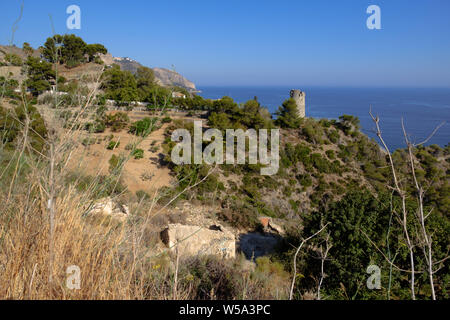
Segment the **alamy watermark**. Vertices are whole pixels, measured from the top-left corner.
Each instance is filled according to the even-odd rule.
[[[77,29],[81,29],[81,10],[79,6],[75,5],[71,5],[67,7],[66,12],[66,13],[71,15],[66,19],[66,25],[69,30]]]
[[[259,129],[258,132],[254,129],[249,129],[245,131],[241,129],[226,129],[226,150],[224,158],[224,138],[222,132],[217,129],[208,129],[203,134],[202,121],[194,121],[194,133],[193,142],[190,132],[185,129],[175,129],[171,137],[172,141],[177,143],[173,149],[171,155],[172,161],[176,164],[180,165],[193,163],[196,164],[245,164],[248,156],[248,164],[261,164],[265,166],[260,169],[261,175],[273,175],[277,173],[279,168],[279,129],[270,129],[270,150],[268,147],[269,134],[268,129]],[[212,142],[202,150],[203,141]],[[248,154],[246,151],[246,140],[248,140]],[[235,151],[235,142],[237,139],[236,152]],[[235,160],[235,153],[237,157]]]
[[[367,288],[371,290],[376,289],[381,289],[381,269],[376,265],[369,265],[366,271],[370,275],[366,282]]]
[[[81,287],[81,270],[78,266],[74,265],[70,265],[66,270],[66,273],[68,276],[66,280],[66,287],[71,290],[79,290]]]
[[[366,13],[368,14],[372,14],[367,18],[366,25],[369,30],[375,30],[373,29],[380,30],[381,28],[381,10],[379,6],[377,5],[371,5],[367,8]]]

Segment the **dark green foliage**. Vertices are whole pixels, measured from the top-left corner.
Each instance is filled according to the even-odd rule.
[[[143,119],[134,123],[130,126],[129,132],[139,136],[146,136],[154,130],[156,129],[157,118],[149,118],[147,117]]]
[[[294,99],[290,98],[290,99],[284,101],[282,105],[278,110],[276,114],[277,114],[277,118],[275,124],[283,128],[298,128],[300,125],[300,118],[298,114],[298,109],[296,103]]]
[[[21,104],[15,108],[13,113],[6,110],[0,106],[0,136],[2,143],[6,145],[7,148],[14,148],[14,143],[23,133],[27,119],[28,118],[30,120],[29,129],[27,133],[28,139],[33,149],[41,153],[46,145],[47,130],[43,119],[35,107],[29,103],[25,105]]]
[[[161,119],[161,123],[165,124],[163,123],[168,123],[172,122],[172,119],[168,116],[166,117],[165,117]]]
[[[232,129],[233,127],[232,123],[230,120],[228,115],[224,113],[220,113],[212,112],[208,119],[208,123],[210,127],[218,129],[224,131],[227,129]]]
[[[55,72],[53,69],[52,64],[45,61],[41,61],[39,58],[35,58],[31,56],[26,61],[28,75],[28,79],[25,81],[27,88],[31,91],[34,96],[36,96],[46,90],[50,90],[50,81],[55,81]]]
[[[361,298],[370,296],[370,291],[366,287],[367,274],[365,269],[371,264],[376,264],[380,266],[386,266],[375,247],[367,239],[366,235],[374,242],[382,246],[386,234],[390,216],[389,208],[382,199],[377,199],[366,192],[353,192],[346,195],[341,201],[331,204],[327,210],[313,213],[305,217],[303,236],[305,238],[317,231],[325,224],[329,222],[327,231],[330,235],[330,243],[332,247],[329,253],[331,259],[327,260],[326,266],[327,274],[332,275],[324,280],[324,290],[334,298]],[[310,277],[319,272],[319,261],[311,256],[304,255],[304,262],[307,269],[306,276],[300,283],[304,288],[315,283]]]
[[[110,127],[113,132],[117,132],[120,131],[128,126],[129,122],[129,118],[126,112],[118,112],[113,114],[105,115],[104,120],[105,126]]]
[[[52,63],[58,62],[64,64],[69,68],[74,67],[86,62],[93,61],[96,54],[99,53],[107,53],[106,48],[100,44],[86,44],[81,38],[76,36],[73,34],[65,35],[57,35],[47,38],[42,50],[42,54],[46,60]]]
[[[5,77],[1,76],[0,77],[0,96],[2,92],[4,97],[17,98],[18,96],[15,92],[14,90],[18,88],[19,84],[17,80],[13,79],[5,79]]]
[[[137,86],[138,94],[140,101],[149,101],[151,98],[151,93],[153,89],[156,85],[155,84],[155,78],[153,70],[147,67],[139,67],[137,70],[135,77],[136,77],[136,82]]]
[[[183,109],[192,110],[192,109],[199,110],[211,110],[213,105],[213,101],[208,99],[204,99],[204,98],[198,95],[193,95],[192,98],[189,94],[184,98],[175,98],[171,101],[173,105]]]
[[[172,101],[171,90],[167,88],[158,86],[153,86],[148,93],[146,98],[144,101],[148,102],[149,104],[148,108],[152,109],[165,107],[169,107]]]
[[[357,132],[360,128],[360,122],[358,118],[354,116],[350,115],[343,115],[339,117],[340,122],[339,123],[340,127],[345,134],[348,135],[352,133],[353,132]]]
[[[299,182],[302,186],[306,188],[306,187],[310,187],[312,184],[312,179],[310,175],[309,174],[306,174],[302,175],[298,175],[297,178]]]
[[[15,54],[11,54],[7,53],[9,54],[5,54],[4,58],[10,65],[15,66],[21,66],[23,65],[23,61],[22,61],[21,57]]]
[[[335,158],[335,152],[332,150],[327,150],[326,153],[327,157],[331,160],[334,160]]]
[[[241,129],[245,130],[249,128],[256,129],[262,129],[264,128],[269,129],[273,127],[271,117],[266,108],[262,107],[257,100],[249,100],[243,105],[239,106],[234,102],[232,98],[226,96],[221,99],[214,101],[211,109],[212,111],[208,118],[208,124],[212,127],[224,131],[227,129]]]
[[[101,133],[105,131],[106,127],[105,122],[101,119],[97,119],[93,122],[90,122],[85,124],[85,130],[86,130],[92,133]]]
[[[140,159],[144,158],[144,150],[140,149],[134,149],[131,153],[131,154],[134,158],[135,159]]]
[[[118,65],[113,65],[113,67],[105,71],[102,76],[103,80],[102,84],[102,88],[105,92],[105,98],[115,100],[121,102],[129,102],[138,100],[138,95],[137,84],[136,79],[131,72],[127,71],[122,71]]]
[[[111,174],[116,175],[120,173],[123,168],[123,166],[125,163],[126,159],[122,155],[116,156],[118,155],[112,155],[109,161],[109,170]]]
[[[85,52],[89,57],[89,62],[91,62],[95,60],[96,55],[100,53],[102,54],[106,54],[107,52],[107,50],[103,45],[99,44],[89,44],[86,46],[86,50]]]
[[[34,50],[30,45],[28,42],[24,42],[22,48],[27,57],[33,54]]]
[[[109,150],[113,150],[119,147],[120,146],[120,142],[112,141],[110,141],[107,146],[106,148]]]

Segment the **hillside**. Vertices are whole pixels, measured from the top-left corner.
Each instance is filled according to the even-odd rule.
[[[157,85],[168,87],[175,86],[183,88],[191,92],[196,92],[197,90],[195,84],[176,72],[171,70],[155,67],[153,69]],[[110,66],[113,64],[118,64],[122,70],[131,72],[135,74],[138,68],[144,66],[133,59],[114,57],[111,54],[107,53],[105,54],[99,54],[100,58],[106,66]],[[0,45],[0,61],[4,61],[5,54],[17,55],[22,61],[26,61],[27,55],[23,49],[15,46],[8,46]],[[66,70],[66,73],[69,74],[69,78],[79,78],[83,75],[91,73],[89,70],[93,68],[88,64],[83,64],[74,69],[72,68]],[[10,72],[13,72],[15,79],[22,80],[18,71],[20,68],[12,66],[5,68],[0,65],[0,75],[6,75]],[[41,58],[41,51],[33,49],[31,56],[38,58]]]
[[[5,298],[134,299],[313,299],[322,297],[334,299],[406,299],[411,297],[448,299],[450,267],[448,262],[450,226],[450,147],[412,145],[391,153],[361,132],[358,118],[347,114],[333,120],[299,117],[296,101],[287,94],[274,119],[257,98],[238,105],[230,96],[211,101],[194,94],[176,98],[173,85],[195,89],[195,85],[170,70],[143,68],[134,60],[109,56],[100,44],[87,44],[73,35],[54,37],[63,44],[60,57],[54,58],[52,39],[46,41],[42,59],[29,50],[30,57],[16,48],[4,52],[0,60],[4,76],[0,78],[0,200],[2,204],[0,222],[3,242],[0,249],[0,295]],[[176,142],[172,135],[177,128],[194,135],[194,121],[202,121],[202,133],[211,128],[224,136],[228,130],[280,130],[279,167],[274,175],[261,175],[262,164],[215,164],[207,163],[189,164],[193,156],[187,153],[187,160],[177,164],[172,157]],[[68,262],[78,265],[87,276],[81,290],[71,291],[63,286]],[[384,285],[379,291],[365,287],[368,266],[379,266]],[[203,151],[210,146],[206,138],[200,145]]]
[[[195,92],[197,90],[195,84],[185,78],[177,72],[162,68],[152,68],[158,85],[165,86],[176,86],[184,88],[191,92]],[[101,57],[105,64],[106,65],[111,65],[114,63],[120,65],[122,70],[129,71],[135,74],[138,68],[144,66],[136,61],[132,59],[128,58],[121,58],[113,57],[107,54],[108,55],[102,55]]]

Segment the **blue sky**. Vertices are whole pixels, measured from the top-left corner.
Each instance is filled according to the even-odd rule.
[[[98,0],[52,0],[24,0],[24,12],[15,35],[15,44],[19,46],[27,40],[34,48],[43,44],[52,31],[49,15],[53,18],[56,33],[75,33],[89,43],[103,43],[114,56],[128,56],[146,65],[170,68],[174,66],[176,70],[200,86],[213,85],[251,86],[255,85],[285,86],[422,87],[450,87],[450,0],[369,0],[332,0],[259,1],[249,0],[206,1]],[[1,1],[0,8],[0,43],[7,44],[11,37],[11,28],[20,11],[20,0]],[[381,8],[382,30],[369,30],[366,26],[366,8],[373,3]],[[76,3],[81,9],[81,30],[68,30],[66,26],[66,7]]]

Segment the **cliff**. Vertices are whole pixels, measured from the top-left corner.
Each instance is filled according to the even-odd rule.
[[[186,89],[192,92],[197,91],[195,84],[184,77],[178,73],[164,68],[159,68],[155,67],[153,69],[155,76],[156,81],[159,85],[164,86],[178,86]],[[131,71],[129,72],[135,73],[139,67],[143,66],[142,64],[130,58],[126,57],[120,58],[111,56],[109,53],[105,55],[101,55],[101,58],[106,65],[118,64],[122,70]]]

